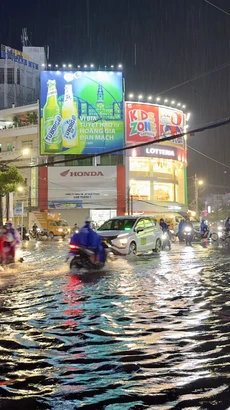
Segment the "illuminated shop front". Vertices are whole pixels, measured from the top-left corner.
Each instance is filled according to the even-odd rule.
[[[185,151],[173,148],[168,149],[164,149],[164,152],[171,154],[171,158],[160,157],[159,153],[157,158],[151,156],[157,154],[146,153],[146,147],[145,151],[137,152],[137,149],[131,150],[130,154],[135,156],[128,156],[127,159],[128,178],[130,191],[129,191],[133,204],[134,210],[141,211],[149,209],[148,205],[155,204],[160,208],[169,206],[172,210],[172,206],[180,204],[182,208],[185,204],[185,183],[184,179],[185,161]],[[175,156],[181,153],[180,160]],[[138,155],[148,155],[148,157],[140,156]]]
[[[187,212],[187,207],[186,142],[182,136],[166,142],[161,142],[161,138],[170,137],[184,132],[185,120],[183,112],[175,108],[162,106],[155,104],[144,103],[126,102],[126,145],[135,145],[149,142],[150,144],[142,147],[130,148],[126,153],[126,183],[129,194],[128,198],[129,210],[133,213],[145,213],[154,214],[158,213]]]

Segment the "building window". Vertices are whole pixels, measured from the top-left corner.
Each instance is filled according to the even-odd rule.
[[[162,173],[173,174],[173,165],[172,160],[154,158],[153,160],[152,158],[153,164],[153,172],[156,173]]]
[[[29,140],[27,141],[22,141],[21,146],[22,144],[22,148],[33,148],[33,140]]]
[[[6,146],[7,151],[13,151],[13,147],[12,143],[7,143]]]
[[[130,158],[130,171],[140,172],[145,173],[148,175],[149,171],[149,164],[150,162],[149,158]]]
[[[170,183],[156,183],[155,181],[154,186],[154,200],[161,201],[169,201],[173,202],[174,200],[174,185]]]
[[[20,69],[17,69],[17,84],[20,84]]]
[[[92,158],[87,158],[83,159],[79,158],[80,159],[74,160],[69,162],[69,161],[64,165],[68,166],[92,166]],[[66,156],[66,159],[68,159],[68,156]]]
[[[7,84],[14,84],[14,68],[7,68]]]
[[[105,154],[107,155],[102,155],[100,158],[100,165],[119,165],[123,165],[123,155],[117,154]]]
[[[0,84],[4,84],[4,68],[0,68]]]
[[[133,196],[134,199],[145,200],[149,200],[150,198],[150,181],[130,180],[130,196]]]

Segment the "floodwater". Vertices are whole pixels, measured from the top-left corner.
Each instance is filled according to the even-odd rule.
[[[174,244],[171,251],[165,251],[158,255],[147,255],[111,261],[104,272],[79,276],[69,273],[68,265],[64,261],[68,242],[56,241],[48,243],[26,244],[23,253],[26,262],[14,268],[7,267],[0,275],[0,409],[52,409],[56,410],[89,409],[122,410],[135,409],[170,410],[174,409],[193,410],[230,410],[230,297],[229,285],[230,257],[229,252],[215,245],[208,246],[196,244],[192,247]]]

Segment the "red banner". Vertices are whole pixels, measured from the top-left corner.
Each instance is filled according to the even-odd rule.
[[[150,104],[126,103],[126,142],[129,143],[142,142],[153,141],[159,139],[159,118],[158,107]]]
[[[184,132],[184,117],[183,112],[174,108],[142,103],[132,103],[126,102],[126,144],[133,143],[144,142],[160,140],[165,137],[169,137]],[[183,137],[179,137],[174,140],[169,141],[169,145],[183,144]]]

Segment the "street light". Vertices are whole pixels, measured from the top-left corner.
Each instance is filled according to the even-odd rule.
[[[199,180],[197,176],[197,175],[196,173],[194,177],[195,193],[195,201],[196,213],[197,217],[199,213],[199,187],[203,185],[204,181],[203,180]]]

